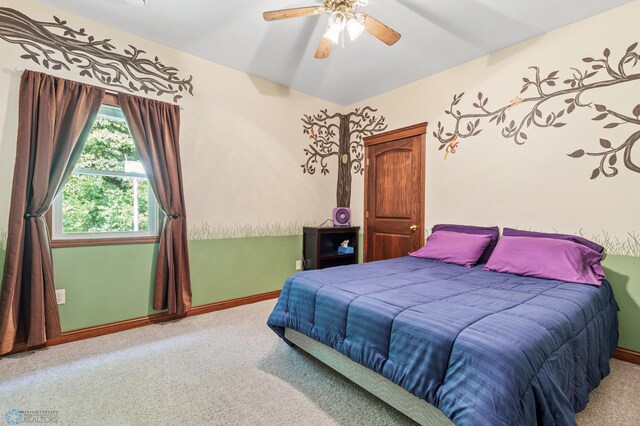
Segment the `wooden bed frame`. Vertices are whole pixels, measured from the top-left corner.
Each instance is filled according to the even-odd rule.
[[[369,369],[353,361],[341,353],[298,332],[287,328],[284,333],[287,340],[369,392],[383,401],[401,412],[418,423],[425,426],[451,426],[454,424],[442,412],[432,405],[425,401],[420,399],[389,380]]]

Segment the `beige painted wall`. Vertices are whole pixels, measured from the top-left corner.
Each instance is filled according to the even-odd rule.
[[[303,178],[300,166],[305,159],[302,149],[308,138],[302,135],[301,113],[313,113],[323,108],[342,110],[339,106],[274,84],[77,16],[27,0],[1,1],[2,6],[14,8],[35,19],[49,22],[54,14],[63,19],[73,28],[84,28],[97,38],[111,38],[114,45],[121,51],[130,44],[158,56],[165,64],[177,67],[184,76],[193,75],[195,97],[186,96],[179,102],[182,106],[181,145],[189,226],[195,236],[218,237],[256,233],[274,234],[300,232],[295,225],[304,222],[318,223],[328,218],[335,199],[335,180],[317,177]],[[20,47],[0,40],[0,233],[7,226],[17,129],[17,105],[20,74],[15,67],[44,71],[66,78],[96,84],[94,80],[79,76],[76,71],[49,71],[19,57],[24,53]],[[201,229],[204,222],[212,226]]]
[[[627,46],[638,39],[636,21],[640,13],[640,0],[490,55],[347,108],[335,105],[94,22],[27,0],[2,2],[42,21],[55,14],[99,37],[109,37],[120,50],[132,43],[178,68],[183,75],[194,75],[195,96],[183,98],[181,141],[189,223],[193,237],[290,233],[291,225],[326,220],[335,201],[336,169],[332,163],[329,177],[302,175],[300,165],[305,159],[302,149],[309,140],[302,134],[301,115],[325,109],[344,112],[368,104],[386,116],[391,129],[429,120],[427,160],[426,223],[453,222],[511,226],[604,236],[625,240],[629,232],[640,231],[639,201],[629,196],[629,188],[638,187],[638,175],[623,169],[616,178],[588,180],[596,164],[594,159],[569,159],[566,154],[580,148],[598,150],[598,138],[603,137],[616,141],[629,135],[626,127],[603,131],[600,122],[592,122],[593,112],[583,109],[574,113],[566,126],[559,129],[532,129],[527,144],[520,146],[500,136],[500,129],[482,122],[483,134],[463,140],[457,153],[445,160],[432,133],[438,120],[451,127],[444,112],[455,93],[467,92],[462,104],[468,108],[479,90],[490,98],[489,106],[501,106],[519,94],[523,77],[530,77],[529,65],[539,65],[546,73],[559,69],[561,78],[568,76],[570,67],[585,67],[580,58],[600,55],[604,48],[610,48],[614,57],[623,53]],[[19,57],[23,52],[19,47],[0,40],[0,232],[6,227],[15,148],[19,75],[15,67],[45,70]],[[607,92],[590,92],[584,100],[606,102],[628,113],[638,102],[639,82]],[[356,224],[362,224],[363,178],[357,174],[353,181],[352,207]],[[66,78],[95,83],[72,72],[52,72]]]
[[[433,133],[439,120],[450,130],[452,121],[443,111],[449,107],[454,94],[467,93],[459,108],[468,113],[479,91],[490,97],[488,107],[500,107],[519,95],[525,77],[532,77],[530,66],[537,65],[547,74],[556,70],[560,71],[559,85],[571,75],[570,67],[588,68],[581,58],[592,56],[601,57],[604,48],[611,48],[611,56],[617,60],[633,42],[639,41],[638,20],[640,13],[640,0],[500,51],[352,106],[371,105],[378,108],[387,118],[391,129],[426,121],[430,123],[427,141],[426,202],[426,223],[428,227],[441,222],[507,226],[573,233],[581,230],[588,236],[596,235],[603,240],[606,234],[627,242],[629,232],[640,234],[640,175],[621,168],[618,177],[589,179],[598,162],[593,158],[571,159],[566,155],[578,149],[599,151],[599,137],[616,142],[625,140],[633,131],[631,124],[608,130],[602,128],[603,122],[590,120],[596,115],[592,109],[584,108],[572,113],[565,127],[550,129],[533,128],[528,135],[528,142],[521,146],[501,136],[500,128],[482,121],[483,134],[462,141],[457,153],[446,160]],[[607,91],[600,90],[587,93],[582,100],[604,104],[627,114],[640,102],[640,81]],[[353,205],[357,222],[362,223],[363,178],[355,177]],[[509,112],[515,117],[528,112],[522,104]],[[636,148],[634,159],[640,165],[640,147]],[[562,109],[564,102],[553,103],[553,110]]]

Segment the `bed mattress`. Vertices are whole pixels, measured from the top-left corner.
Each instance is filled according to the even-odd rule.
[[[575,425],[575,414],[586,407],[589,392],[609,373],[609,360],[615,350],[618,338],[617,305],[608,281],[599,287],[485,271],[479,266],[468,268],[436,261],[405,257],[398,259],[297,273],[287,280],[275,308],[268,320],[268,325],[283,339],[285,328],[293,329],[340,352],[356,362],[374,371],[437,407],[457,425]]]

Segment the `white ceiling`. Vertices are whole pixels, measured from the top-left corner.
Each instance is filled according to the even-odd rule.
[[[404,35],[395,46],[389,47],[367,34],[343,49],[335,47],[329,60],[315,60],[314,54],[327,21],[325,15],[266,23],[262,18],[262,11],[321,4],[320,0],[153,0],[145,7],[128,6],[125,0],[39,0],[42,2],[230,67],[342,105],[352,104],[557,28],[632,1],[626,0],[377,0],[365,11]]]

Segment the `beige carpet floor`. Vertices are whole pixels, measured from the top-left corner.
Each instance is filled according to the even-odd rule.
[[[78,425],[412,425],[409,419],[302,352],[290,348],[265,326],[265,321],[275,303],[270,301],[143,328],[23,354],[0,358],[0,423],[9,410],[54,412],[61,424]],[[640,366],[612,360],[612,374],[592,393],[589,408],[577,416],[579,425],[640,425]]]

